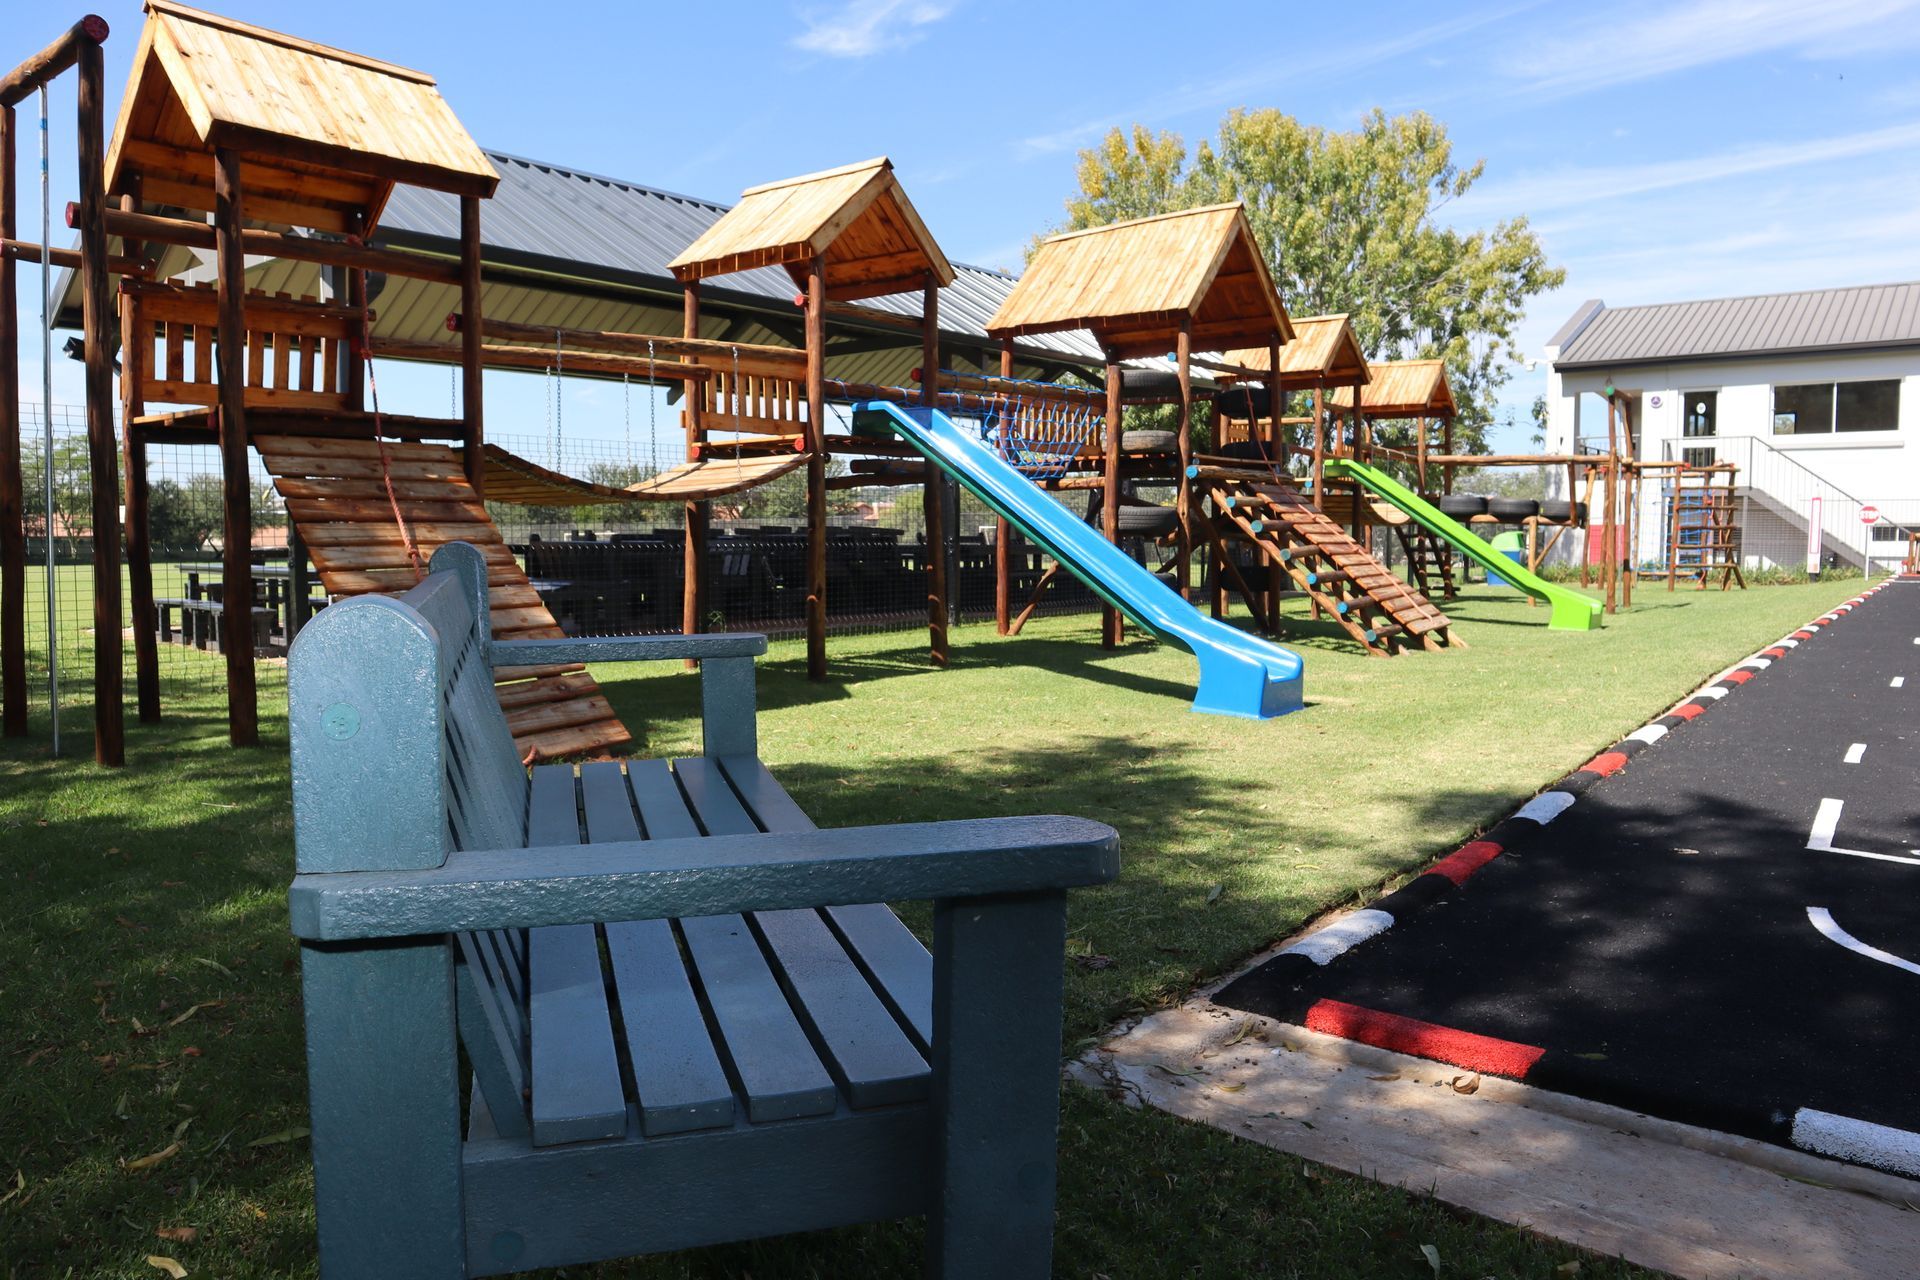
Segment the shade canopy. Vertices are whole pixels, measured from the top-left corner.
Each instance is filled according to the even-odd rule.
[[[1371,377],[1370,369],[1346,314],[1293,319],[1294,339],[1280,348],[1280,386],[1289,391],[1367,383]],[[1268,350],[1265,346],[1229,351],[1223,355],[1224,362],[1245,370],[1256,380],[1264,381],[1268,368]]]
[[[1429,359],[1374,364],[1371,368],[1372,378],[1362,389],[1362,411],[1371,418],[1450,416],[1458,410],[1450,387],[1444,360]],[[1352,387],[1340,387],[1331,392],[1330,403],[1338,409],[1351,409],[1353,402]]]
[[[138,193],[143,203],[209,212],[214,206],[215,149],[226,148],[241,156],[243,205],[249,219],[344,233],[374,225],[396,182],[463,195],[490,196],[498,181],[497,173],[425,74],[161,0],[151,0],[108,158],[107,183],[113,194]]]
[[[941,288],[954,280],[954,270],[906,196],[888,158],[879,158],[747,189],[741,200],[668,264],[676,278],[684,282],[771,266],[784,267],[797,285],[804,287],[811,260],[824,254],[828,297],[845,301],[922,289],[930,273]]]
[[[1295,335],[1239,201],[1067,233],[1045,240],[987,328],[990,335],[1002,338],[1080,328],[1090,329],[1112,359],[1166,354],[1183,325],[1191,325],[1191,347],[1197,351],[1221,351],[1290,341]]]

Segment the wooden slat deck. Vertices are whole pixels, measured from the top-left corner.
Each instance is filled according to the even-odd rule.
[[[379,446],[374,441],[285,435],[258,435],[253,439],[328,592],[336,596],[404,593],[418,581],[383,485]],[[474,544],[488,563],[491,618],[495,639],[559,638],[562,634],[464,477],[458,450],[439,444],[388,442],[386,449],[398,499],[423,562],[439,545],[455,540]],[[540,760],[613,750],[631,743],[632,737],[588,675],[579,666],[500,669],[496,690],[521,754]]]
[[[1216,531],[1256,545],[1270,564],[1278,564],[1298,588],[1308,593],[1343,629],[1372,654],[1388,655],[1412,642],[1436,651],[1444,646],[1465,647],[1452,633],[1448,617],[1423,594],[1386,568],[1343,528],[1292,485],[1233,479],[1209,480]],[[1319,582],[1314,577],[1333,569],[1345,576],[1337,582]]]

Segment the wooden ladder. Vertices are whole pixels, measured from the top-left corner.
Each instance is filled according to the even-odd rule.
[[[1453,549],[1451,545],[1424,527],[1410,520],[1405,524],[1394,527],[1418,589],[1424,595],[1431,598],[1435,595],[1434,584],[1437,579],[1442,598],[1452,600],[1456,595]]]
[[[1451,633],[1449,620],[1424,594],[1394,574],[1294,487],[1278,482],[1215,479],[1208,482],[1213,514],[1209,523],[1218,561],[1251,607],[1256,594],[1248,588],[1227,552],[1226,539],[1234,536],[1260,549],[1265,563],[1278,568],[1372,655],[1388,656],[1414,644],[1433,651],[1465,645]]]

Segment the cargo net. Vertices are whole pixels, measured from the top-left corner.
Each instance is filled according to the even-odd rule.
[[[1097,451],[1105,420],[1104,403],[1100,393],[1064,384],[1024,381],[1007,378],[980,378],[981,390],[942,390],[939,401],[953,416],[977,421],[982,441],[996,450],[1005,462],[1033,480],[1062,477],[1086,452]],[[944,373],[942,381],[966,379],[966,375]]]

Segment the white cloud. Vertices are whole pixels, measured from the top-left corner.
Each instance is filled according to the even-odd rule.
[[[1412,54],[1505,19],[1537,5],[1541,0],[1526,3],[1458,16],[1393,38],[1358,41],[1338,51],[1280,59],[1265,57],[1248,70],[1185,85],[1143,102],[1021,141],[1022,150],[1029,158],[1082,147],[1112,128],[1141,120],[1161,129],[1172,117],[1244,103],[1250,96],[1283,85],[1295,94],[1308,83],[1335,79]]]
[[[945,17],[953,6],[940,0],[847,0],[836,7],[802,13],[806,29],[792,39],[794,47],[836,58],[860,58],[909,46],[925,36],[927,27]]]
[[[1454,218],[1469,222],[1475,215],[1512,216],[1622,200],[1627,197],[1811,165],[1920,148],[1920,121],[1856,133],[1799,141],[1756,144],[1707,155],[1618,166],[1579,166],[1479,184],[1453,206]]]
[[[1808,57],[1828,58],[1912,43],[1918,34],[1912,21],[1889,21],[1912,13],[1916,0],[1691,0],[1678,6],[1645,10],[1623,17],[1603,8],[1604,16],[1556,29],[1513,50],[1504,67],[1522,90],[1548,96],[1567,96],[1763,53],[1789,51]]]

